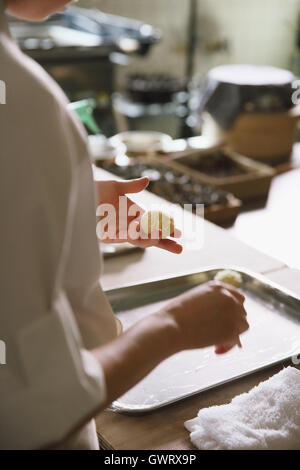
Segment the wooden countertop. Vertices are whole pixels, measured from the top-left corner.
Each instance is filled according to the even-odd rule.
[[[280,370],[284,366],[276,366],[211,390],[160,410],[143,416],[128,416],[106,411],[99,415],[96,421],[101,448],[107,449],[126,450],[195,450],[189,439],[189,434],[184,427],[183,422],[196,416],[199,409],[217,405],[229,403],[235,396],[248,391],[262,381],[266,380]]]
[[[101,281],[104,288],[112,288],[130,283],[138,282],[168,275],[179,275],[213,265],[221,267],[228,264],[243,267],[264,274],[269,278],[281,284],[300,295],[300,271],[290,269],[283,261],[279,261],[253,248],[234,238],[224,230],[208,222],[204,222],[203,232],[199,238],[199,246],[190,250],[186,250],[179,256],[167,253],[154,248],[106,260],[104,268],[104,274]],[[183,425],[184,421],[196,416],[200,408],[227,403],[236,395],[247,391],[280,370],[281,366],[276,366],[196,396],[153,413],[141,416],[128,416],[106,411],[101,413],[97,418],[97,428],[102,448],[125,450],[130,449],[177,449],[188,450],[193,448],[189,440],[189,435]],[[134,198],[136,202],[146,205],[162,201],[150,193],[145,192]],[[97,169],[95,173],[95,179],[110,178],[108,174]]]

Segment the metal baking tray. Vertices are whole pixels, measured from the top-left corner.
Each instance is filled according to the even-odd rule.
[[[212,347],[203,349],[184,351],[176,354],[161,363],[144,379],[124,395],[112,404],[111,409],[118,412],[131,413],[142,413],[149,412],[194,395],[287,360],[300,352],[300,299],[291,292],[266,279],[265,277],[237,267],[224,266],[207,268],[200,272],[128,286],[108,291],[107,295],[117,316],[122,323],[125,330],[141,318],[156,311],[171,298],[195,286],[213,279],[218,270],[233,269],[242,275],[242,291],[246,298],[245,306],[247,311],[250,328],[241,338],[243,349],[235,348],[226,354],[217,356]]]

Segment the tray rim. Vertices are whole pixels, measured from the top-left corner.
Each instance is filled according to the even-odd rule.
[[[257,273],[249,269],[240,267],[236,265],[209,265],[200,270],[198,269],[182,273],[176,276],[172,275],[162,276],[158,276],[154,278],[137,283],[133,282],[113,288],[104,289],[105,294],[109,297],[109,293],[116,293],[124,289],[148,285],[162,281],[172,280],[204,273],[211,271],[228,269],[237,271],[250,277],[255,280],[257,280],[271,288],[279,291],[285,295],[292,298],[300,303],[300,296],[287,288],[269,279],[262,273]],[[276,360],[256,368],[256,369],[243,373],[213,385],[208,386],[197,391],[180,396],[180,398],[174,398],[167,402],[155,405],[137,406],[123,406],[116,399],[108,408],[108,410],[114,412],[133,415],[133,414],[140,415],[156,411],[184,400],[201,394],[210,390],[235,381],[252,374],[272,367],[279,364],[283,364],[292,358],[291,356]]]
[[[204,273],[215,270],[233,270],[249,276],[262,282],[275,289],[280,291],[286,295],[291,297],[295,299],[300,302],[300,295],[274,281],[267,278],[264,273],[256,273],[250,269],[241,267],[237,265],[223,264],[225,265],[208,265],[201,269],[183,272],[178,275],[164,275],[158,276],[138,282],[131,282],[124,284],[118,285],[112,288],[110,287],[102,289],[108,297],[113,292],[117,293],[117,291],[129,288],[143,286],[147,284],[157,283],[157,282],[170,280]]]

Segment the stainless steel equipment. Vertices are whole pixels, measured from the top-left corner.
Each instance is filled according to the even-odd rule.
[[[10,17],[10,30],[24,52],[37,61],[47,70],[66,92],[71,101],[94,97],[98,99],[99,106],[95,113],[96,120],[101,122],[101,129],[107,135],[113,135],[116,131],[113,122],[110,97],[115,88],[115,64],[126,64],[130,55],[135,54],[145,55],[150,47],[160,39],[160,32],[150,25],[134,20],[117,16],[105,14],[99,10],[74,7],[69,7],[66,13],[56,15],[41,23],[29,23]]]
[[[243,349],[235,348],[225,355],[216,356],[213,348],[180,352],[166,360],[157,367],[142,381],[112,405],[112,409],[119,412],[134,413],[149,412],[254,372],[289,359],[293,355],[300,354],[300,299],[287,290],[279,286],[262,276],[243,269],[232,267],[214,267],[192,274],[133,285],[108,291],[107,295],[125,330],[141,318],[161,308],[166,301],[184,291],[212,279],[220,269],[234,269],[242,275],[242,291],[245,295],[250,329],[241,337]]]

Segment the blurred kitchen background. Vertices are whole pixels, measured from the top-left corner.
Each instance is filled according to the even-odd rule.
[[[147,174],[151,179],[150,190],[172,202],[206,203],[206,219],[223,226],[227,226],[234,235],[292,265],[300,267],[300,259],[290,252],[288,246],[297,246],[300,234],[300,222],[297,217],[299,200],[300,163],[299,104],[292,102],[293,83],[300,75],[300,0],[81,0],[61,15],[57,15],[42,24],[27,24],[11,19],[11,30],[24,51],[39,62],[63,88],[90,134],[90,146],[96,165],[122,177],[129,178]]]
[[[53,41],[45,36],[42,42],[28,37],[22,41],[23,47],[46,67],[64,87],[71,100],[96,96],[104,112],[101,118],[105,133],[112,135],[118,130],[105,111],[114,92],[124,92],[114,97],[117,109],[133,119],[129,127],[159,129],[178,138],[194,132],[195,119],[189,108],[185,110],[186,100],[190,98],[192,110],[197,104],[196,99],[191,100],[191,96],[177,95],[177,107],[175,112],[167,95],[160,99],[167,101],[162,108],[143,109],[133,104],[140,104],[141,96],[127,91],[136,85],[127,80],[135,75],[145,79],[144,87],[150,86],[158,86],[161,78],[161,87],[170,90],[198,90],[207,72],[217,65],[242,63],[274,66],[294,71],[295,75],[300,75],[300,0],[266,0],[262,2],[257,0],[82,0],[69,10],[75,18],[75,7],[91,9],[84,22],[84,11],[79,11],[74,21],[65,14],[64,24],[77,28],[78,37],[60,33],[66,37],[57,39],[58,45],[71,44],[73,39],[78,51],[71,48],[64,54],[57,46],[53,52]],[[122,21],[113,17],[98,16],[99,23],[107,21],[104,27],[97,29],[92,20],[97,20],[97,15],[93,14],[93,9],[100,9],[102,13],[138,20],[142,24],[125,22],[122,30]],[[91,40],[78,34],[81,28],[102,37],[102,51],[96,52],[97,39]],[[163,83],[163,78],[178,79],[177,83]],[[161,115],[160,119],[146,119],[148,114]],[[187,119],[187,130],[178,117]],[[151,103],[151,97],[146,99]]]
[[[300,17],[300,4],[299,0],[224,0],[81,0],[78,5],[90,8],[99,8],[104,12],[133,18],[152,25],[160,29],[163,34],[162,39],[159,43],[143,61],[136,59],[132,60],[130,64],[131,73],[167,73],[179,77],[185,77],[187,61],[189,36],[191,28],[191,21],[195,21],[194,45],[195,51],[194,74],[204,74],[214,66],[227,63],[245,63],[266,65],[266,64],[289,69],[297,66],[297,37],[299,33]],[[120,84],[129,72],[121,67],[118,72],[118,80]]]

